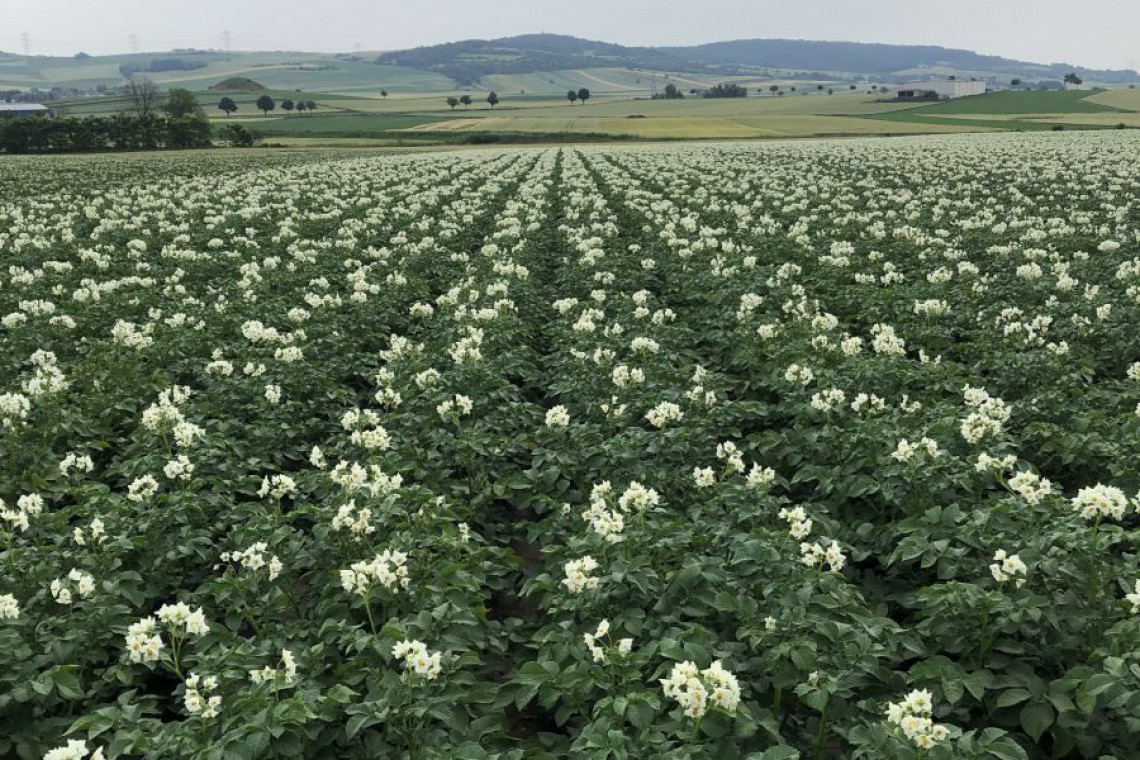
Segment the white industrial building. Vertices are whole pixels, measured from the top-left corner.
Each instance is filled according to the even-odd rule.
[[[41,104],[19,103],[0,103],[0,117],[9,117],[42,116],[48,118],[52,118],[53,114],[49,108]]]
[[[926,99],[930,97],[929,93],[934,92],[939,99],[952,99],[969,96],[986,94],[986,85],[985,81],[963,80],[944,80],[942,81],[919,81],[902,83],[893,88],[899,100]]]

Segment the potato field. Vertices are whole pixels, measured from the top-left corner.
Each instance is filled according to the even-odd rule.
[[[1126,132],[977,135],[803,143],[544,148],[399,155],[288,153],[0,160],[0,757],[27,760],[330,758],[434,760],[841,760],[1140,758],[1140,137]]]

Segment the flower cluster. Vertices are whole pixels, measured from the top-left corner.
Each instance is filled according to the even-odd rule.
[[[995,552],[994,563],[988,567],[994,579],[1001,585],[1012,580],[1018,588],[1025,584],[1027,572],[1027,567],[1016,554],[1010,555],[1004,550],[1000,549]]]
[[[565,577],[561,582],[572,594],[577,594],[586,589],[596,589],[599,584],[599,579],[590,574],[600,566],[591,556],[587,555],[579,559],[567,562],[564,569]]]
[[[364,409],[352,409],[342,414],[341,423],[345,430],[349,432],[351,442],[369,451],[385,451],[391,446],[391,438],[388,432],[380,423],[380,417],[375,411]]]
[[[559,405],[547,410],[545,417],[545,426],[553,428],[564,428],[568,426],[570,422],[570,417],[568,411],[565,406]]]
[[[270,476],[264,476],[260,487],[257,493],[258,496],[264,498],[268,496],[274,500],[280,501],[284,497],[295,493],[297,488],[295,480],[291,476],[280,474],[275,474]]]
[[[65,476],[69,476],[73,473],[86,473],[91,472],[94,468],[94,463],[89,455],[80,455],[70,451],[60,462],[59,467],[60,473]]]
[[[102,519],[96,517],[91,520],[87,529],[77,526],[73,530],[72,536],[75,543],[80,546],[97,545],[104,543],[107,539],[105,531],[105,524]]]
[[[332,527],[334,531],[346,530],[356,539],[361,539],[375,531],[375,527],[371,524],[372,510],[365,508],[357,508],[354,499],[341,506],[332,521]]]
[[[220,557],[223,562],[238,564],[246,570],[256,571],[264,567],[268,568],[268,580],[275,580],[283,568],[283,564],[276,555],[266,557],[268,546],[266,542],[256,542],[242,551],[223,552]]]
[[[701,672],[693,662],[685,661],[674,666],[668,678],[660,680],[665,696],[675,700],[682,708],[688,717],[698,719],[704,716],[711,704],[722,709],[729,714],[734,714],[739,707],[741,696],[738,682],[734,674],[722,667],[720,661],[715,661],[706,669]]]
[[[184,705],[187,711],[191,716],[206,720],[216,717],[219,713],[222,700],[220,695],[208,695],[208,692],[214,691],[217,687],[217,678],[213,676],[203,678],[192,672],[185,682]]]
[[[914,743],[919,749],[928,749],[945,740],[948,736],[948,730],[945,726],[934,723],[932,719],[933,707],[930,693],[926,690],[914,690],[900,703],[890,703],[887,709],[887,722],[892,725],[896,734],[904,737]]]
[[[404,660],[405,674],[413,674],[427,680],[436,680],[442,671],[441,653],[437,651],[429,651],[424,643],[416,640],[403,640],[394,645],[392,652],[393,658]]]
[[[65,746],[55,748],[49,751],[44,755],[43,760],[104,760],[105,756],[101,747],[92,751],[88,749],[86,742],[82,740],[69,740]]]
[[[14,620],[19,618],[20,611],[18,602],[13,594],[0,594],[0,620]]]
[[[645,417],[654,428],[663,429],[671,423],[680,421],[684,415],[680,407],[673,403],[665,401],[658,404],[647,412]]]
[[[964,399],[967,406],[973,409],[961,422],[960,433],[968,443],[976,444],[986,437],[998,435],[1002,432],[1004,424],[1010,417],[1010,409],[1001,399],[992,396],[983,388],[967,386],[963,388]]]
[[[778,512],[778,517],[785,520],[789,525],[789,532],[793,539],[799,540],[807,537],[811,533],[812,527],[812,521],[807,515],[803,507],[798,506],[791,509],[783,508]]]
[[[1044,479],[1029,471],[1021,471],[1009,478],[1007,482],[1008,487],[1019,496],[1028,504],[1033,505],[1040,503],[1043,498],[1052,494],[1053,490],[1052,484],[1048,479]]]
[[[837,542],[833,540],[826,549],[819,542],[811,543],[804,542],[800,544],[801,560],[807,567],[821,568],[826,561],[830,571],[836,573],[840,572],[846,563],[846,558]]]
[[[39,515],[43,510],[44,502],[41,496],[37,494],[25,494],[18,498],[15,510],[8,508],[3,500],[0,500],[0,520],[8,524],[8,530],[24,532],[30,528],[30,518]]]
[[[63,605],[71,605],[73,600],[73,592],[83,599],[89,598],[95,592],[95,581],[91,575],[80,570],[73,568],[64,579],[56,579],[51,582],[50,589],[52,595],[56,602]]]
[[[389,590],[397,591],[407,587],[410,582],[407,565],[408,555],[399,551],[386,550],[375,556],[371,561],[354,563],[349,568],[340,570],[341,585],[347,591],[366,596],[377,584]]]
[[[292,683],[296,677],[296,661],[291,650],[283,649],[280,658],[280,667],[267,666],[263,668],[249,671],[249,676],[254,685],[269,683],[277,685],[286,685]]]
[[[923,437],[920,441],[912,443],[906,439],[900,440],[895,450],[891,455],[892,458],[902,463],[909,463],[915,455],[923,451],[928,458],[933,459],[941,456],[942,452],[936,441],[928,437]]]
[[[632,651],[633,638],[620,638],[615,646],[610,635],[610,625],[608,620],[603,619],[598,625],[594,633],[587,633],[583,635],[584,642],[590,651],[595,663],[606,663],[615,651],[617,656],[624,657]],[[605,642],[601,642],[604,637]]]
[[[155,478],[149,475],[144,475],[134,480],[128,487],[127,499],[137,503],[141,503],[150,499],[157,492],[159,485]]]
[[[437,405],[436,410],[440,417],[446,420],[450,420],[457,423],[459,418],[470,415],[473,409],[473,401],[470,397],[460,394],[456,394],[451,398],[447,399]]]
[[[1127,498],[1122,490],[1116,487],[1097,484],[1097,485],[1080,489],[1077,494],[1071,501],[1072,506],[1085,520],[1099,520],[1105,517],[1111,517],[1118,520],[1122,518],[1127,510],[1128,502]]]
[[[1133,592],[1126,594],[1126,599],[1132,606],[1131,610],[1132,614],[1140,613],[1140,580],[1136,580],[1134,586]],[[0,618],[3,618],[3,597],[0,597]]]

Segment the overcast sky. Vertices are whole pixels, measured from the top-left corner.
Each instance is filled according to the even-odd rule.
[[[133,41],[143,53],[181,47],[222,48],[224,30],[229,29],[233,49],[330,51],[389,50],[470,38],[489,38],[544,31],[634,45],[679,45],[741,38],[764,37],[942,45],[1037,62],[1065,62],[1098,68],[1140,68],[1140,0],[954,0],[946,3],[929,0],[457,0],[190,0],[0,0],[0,50],[23,52],[26,32],[31,53],[69,55],[82,50],[92,54],[129,52]]]

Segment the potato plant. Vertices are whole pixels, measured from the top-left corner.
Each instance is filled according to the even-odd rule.
[[[1140,140],[1126,132],[737,145],[526,149],[403,155],[294,154],[13,161],[0,195],[0,757],[24,758],[323,758],[876,760],[1130,758],[1140,753],[1140,571],[1135,534],[1140,483]]]

